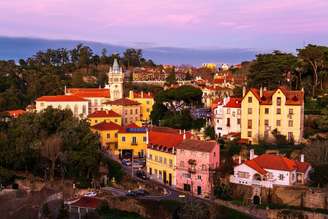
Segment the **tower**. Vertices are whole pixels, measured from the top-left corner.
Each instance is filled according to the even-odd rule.
[[[122,69],[119,65],[117,60],[115,57],[112,67],[110,67],[108,75],[108,81],[110,92],[110,97],[112,101],[118,99],[123,98],[123,86],[124,74]]]

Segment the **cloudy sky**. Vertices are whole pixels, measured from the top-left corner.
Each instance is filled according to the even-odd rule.
[[[59,39],[72,39],[97,41],[115,44],[146,47],[157,46],[166,46],[204,48],[244,48],[293,50],[309,43],[328,44],[328,0],[194,0],[0,0],[0,36],[17,36]]]

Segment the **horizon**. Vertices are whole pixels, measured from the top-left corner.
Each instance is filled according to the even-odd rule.
[[[328,31],[325,27],[328,16],[326,12],[328,2],[323,0],[287,0],[283,2],[254,0],[250,2],[245,0],[221,1],[208,0],[204,2],[194,2],[189,0],[158,2],[147,0],[142,0],[136,5],[130,0],[119,1],[115,0],[106,1],[102,0],[96,0],[92,3],[87,1],[43,0],[5,0],[0,3],[0,35],[6,37],[32,38],[51,40],[61,40],[84,41],[139,48],[152,48],[165,47],[193,49],[250,49],[258,51],[267,51],[278,50],[295,53],[296,49],[311,43],[315,44],[328,45]]]

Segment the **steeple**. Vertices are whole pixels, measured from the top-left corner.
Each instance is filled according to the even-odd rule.
[[[111,72],[116,73],[121,73],[122,71],[122,70],[119,65],[117,58],[115,58],[111,69],[110,70]]]

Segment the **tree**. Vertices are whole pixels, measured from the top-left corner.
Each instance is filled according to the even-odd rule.
[[[319,77],[320,71],[321,71],[325,68],[327,68],[328,48],[328,47],[318,46],[310,44],[305,47],[305,48],[297,50],[299,59],[304,63],[310,66],[312,70],[313,79],[312,88],[312,95],[314,98],[316,90],[316,89],[319,84]]]
[[[178,215],[180,219],[200,219],[209,218],[210,215],[209,208],[207,205],[200,201],[191,199],[193,200],[191,200],[186,202],[179,210]]]
[[[308,145],[303,149],[303,153],[304,153],[307,160],[308,161],[311,163],[318,165],[328,164],[328,141],[316,141]]]
[[[247,85],[249,87],[266,87],[270,89],[273,89],[280,85],[288,85],[287,80],[287,75],[289,72],[293,73],[297,63],[297,58],[293,54],[287,53],[283,53],[279,51],[274,51],[273,53],[267,54],[260,54],[256,56],[256,60],[251,63],[247,77],[248,78]]]

